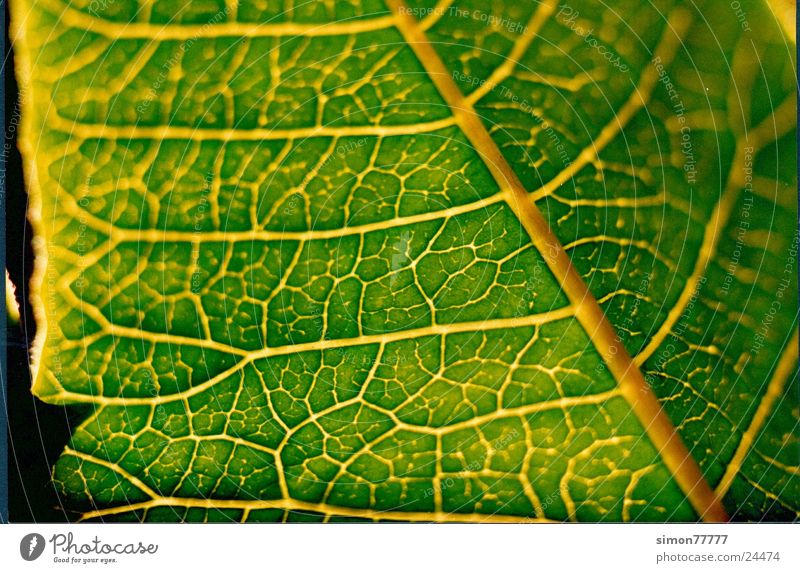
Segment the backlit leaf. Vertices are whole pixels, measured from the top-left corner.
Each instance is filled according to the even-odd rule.
[[[568,520],[581,521],[792,520],[800,513],[798,422],[795,47],[765,3],[669,0],[596,2],[442,0],[311,2],[249,1],[13,0],[12,20],[24,116],[23,146],[37,256],[33,303],[37,314],[34,395],[50,403],[91,405],[54,469],[54,479],[76,519],[255,521],[344,519],[471,521]]]

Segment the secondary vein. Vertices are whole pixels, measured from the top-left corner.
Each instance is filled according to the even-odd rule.
[[[788,381],[796,372],[796,367],[798,359],[798,332],[796,329],[779,359],[772,378],[767,385],[766,391],[748,427],[744,432],[738,447],[715,491],[720,502],[725,496],[739,472],[746,457],[774,408],[775,404],[782,394]]]

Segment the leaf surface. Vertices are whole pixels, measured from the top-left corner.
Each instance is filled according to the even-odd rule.
[[[82,519],[277,521],[310,519],[651,521],[796,519],[800,508],[797,384],[796,81],[792,45],[765,4],[745,1],[747,30],[734,11],[705,2],[574,2],[315,2],[296,7],[275,2],[73,2],[18,0],[12,4],[20,83],[25,109],[23,142],[37,253],[34,302],[37,315],[34,394],[47,402],[91,406],[53,471],[66,504]]]

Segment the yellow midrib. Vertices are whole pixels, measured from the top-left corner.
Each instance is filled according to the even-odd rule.
[[[660,403],[618,338],[615,331],[542,214],[486,129],[480,118],[452,79],[451,74],[402,0],[386,0],[395,14],[396,25],[455,116],[456,122],[470,141],[505,194],[508,203],[530,235],[531,240],[543,257],[575,309],[576,317],[588,335],[619,385],[621,392],[644,427],[647,434],[686,497],[703,520],[715,522],[728,521],[727,514],[678,434],[676,428],[661,407]],[[686,12],[681,12],[679,21],[671,21],[668,30],[685,29],[688,25]]]

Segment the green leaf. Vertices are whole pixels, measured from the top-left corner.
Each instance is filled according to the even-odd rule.
[[[274,2],[170,2],[14,0],[12,20],[24,112],[23,143],[37,253],[33,301],[37,318],[33,394],[49,403],[91,406],[54,468],[53,477],[75,518],[164,521],[395,520],[474,521],[565,520],[586,521],[793,520],[800,514],[797,353],[796,114],[794,47],[765,3],[742,0],[740,9],[709,1],[515,2],[373,0],[302,4]]]

